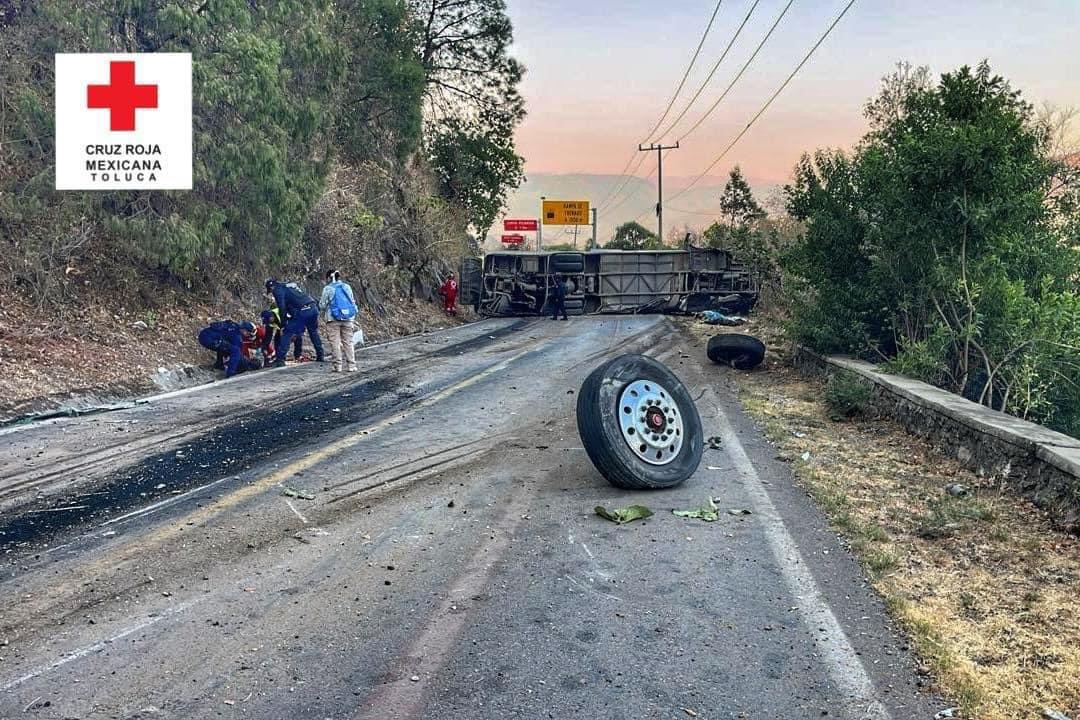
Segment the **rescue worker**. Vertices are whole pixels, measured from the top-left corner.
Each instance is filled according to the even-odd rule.
[[[552,291],[553,307],[553,313],[552,320],[560,319],[558,314],[562,314],[561,320],[568,320],[565,303],[567,291],[567,287],[565,279],[562,274],[556,274],[554,278],[554,283]]]
[[[451,271],[438,292],[443,295],[444,301],[444,312],[450,315],[457,315],[456,302],[458,291],[458,285],[454,273]]]
[[[257,333],[253,323],[249,322],[236,323],[230,320],[213,322],[198,333],[198,340],[201,345],[217,354],[214,369],[225,369],[227,378],[245,370],[251,369],[251,365],[243,356],[243,346],[246,341],[252,341]]]
[[[348,283],[342,281],[338,271],[330,270],[326,275],[327,283],[322,292],[318,306],[323,313],[324,325],[329,341],[333,372],[341,372],[344,366],[347,372],[354,372],[358,370],[353,339],[356,328],[355,320],[358,314],[358,310],[352,288]]]
[[[315,349],[317,362],[324,362],[323,346],[318,331],[319,311],[316,301],[295,283],[285,283],[270,279],[266,281],[266,291],[273,296],[276,305],[285,317],[281,340],[276,349],[275,367],[284,367],[288,348],[295,338],[302,335],[306,330]]]
[[[273,362],[277,348],[280,344],[283,326],[280,309],[274,306],[261,313],[262,328],[261,349],[268,363]],[[301,360],[302,348],[302,336],[297,335],[293,342],[293,358],[297,361]]]

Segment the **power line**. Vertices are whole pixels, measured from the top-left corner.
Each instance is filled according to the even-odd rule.
[[[697,130],[727,96],[760,52],[792,5],[795,0],[789,0],[768,31],[756,47],[753,53],[717,100],[707,110],[690,128],[680,136],[680,140],[687,137]]]
[[[603,207],[616,198],[623,190],[631,178],[635,176],[637,172],[644,160],[643,156],[635,150],[634,154],[624,167],[619,176],[620,180],[616,182],[616,188],[607,195],[604,200],[597,204],[598,210],[607,209]],[[634,165],[633,169],[629,169],[631,164]]]
[[[610,214],[617,208],[626,203],[632,196],[631,194],[626,194],[617,202],[606,209],[606,213]],[[642,178],[637,178],[633,176],[636,179],[646,180],[651,177],[657,172],[658,168],[654,166],[650,172]],[[646,156],[641,155],[642,161],[643,162]]]
[[[725,48],[720,57],[713,66],[705,79],[693,96],[677,117],[660,135],[665,137],[685,116],[711,81],[720,66],[726,57],[756,8],[761,0],[755,0],[731,39]]]
[[[689,75],[699,56],[702,48],[710,32],[722,4],[722,0],[718,0],[706,28],[679,84],[671,98],[663,114],[653,127],[646,135],[641,144],[649,142],[653,139],[653,135],[667,117],[679,95],[684,87]]]
[[[698,57],[706,39],[710,32],[723,0],[718,0],[706,28],[686,70],[666,109],[651,130],[647,132],[645,142],[648,142],[659,126],[663,123],[681,92]],[[635,151],[629,157],[620,174],[624,180],[596,206],[598,210],[617,196],[625,186],[628,181],[627,172],[636,159],[637,164],[634,170],[630,171],[630,177],[635,174],[642,161],[639,153]]]
[[[705,80],[679,115],[660,135],[667,135],[684,117],[711,81],[720,65],[726,57],[761,0],[755,0],[718,60],[714,64]],[[790,0],[787,5],[780,14],[764,38],[759,44],[750,58],[742,68],[721,96],[710,108],[702,119],[695,125],[693,130],[714,110],[729,92],[758,54],[794,1]],[[630,178],[626,178],[623,183],[619,184],[614,192],[608,195],[604,200],[605,204],[615,199],[626,188]],[[610,212],[613,208],[609,207],[604,210]],[[637,172],[635,168],[631,175]]]
[[[687,192],[710,172],[740,140],[766,111],[772,103],[783,91],[829,35],[854,4],[856,0],[850,0],[786,79],[751,119],[743,129],[712,162],[707,168],[703,171],[688,185],[668,200],[673,200]]]

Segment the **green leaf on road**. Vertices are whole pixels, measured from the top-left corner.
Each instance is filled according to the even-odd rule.
[[[718,508],[711,497],[707,499],[707,503],[695,509],[683,510],[672,510],[673,514],[678,517],[699,519],[708,522],[713,522],[719,520],[719,515]]]
[[[620,524],[628,523],[640,519],[648,518],[654,514],[649,508],[641,505],[631,505],[631,506],[609,510],[602,506],[596,506],[594,510],[597,515],[610,521]]]
[[[284,487],[281,494],[286,497],[296,498],[306,500],[314,500],[315,496],[307,492],[301,490],[297,490],[289,487]]]

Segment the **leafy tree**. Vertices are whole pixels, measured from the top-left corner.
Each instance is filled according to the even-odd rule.
[[[412,196],[402,190],[404,166],[419,147],[427,76],[416,47],[417,38],[405,0],[282,0],[272,3],[226,0],[192,3],[175,0],[49,0],[3,16],[0,55],[12,60],[0,68],[0,152],[0,237],[19,241],[1,260],[17,283],[39,297],[56,297],[55,288],[78,258],[115,256],[115,267],[94,280],[120,283],[122,273],[148,267],[193,284],[220,283],[223,267],[240,274],[283,262],[301,238],[337,158],[353,163],[371,163],[376,174],[398,177],[385,188],[398,205],[408,205]],[[57,193],[52,190],[52,53],[62,51],[187,51],[193,53],[194,191],[181,193]]]
[[[742,174],[740,167],[736,165],[730,172],[728,180],[720,197],[720,207],[722,216],[729,228],[744,228],[765,215],[764,211],[754,198],[752,191]]]
[[[757,201],[739,166],[735,166],[731,171],[720,198],[721,218],[706,229],[703,234],[707,246],[728,250],[749,269],[761,288],[770,290],[767,294],[774,295],[780,291],[780,271],[777,261],[780,238],[779,225],[767,223],[767,214]]]
[[[657,235],[635,221],[631,221],[617,226],[612,240],[604,246],[608,249],[633,250],[652,250],[664,248]]]
[[[508,52],[513,39],[513,29],[503,0],[410,0],[410,7],[417,24],[419,58],[427,76],[427,97],[429,116],[433,119],[475,116],[483,112],[498,114],[494,125],[513,128],[524,116],[524,103],[517,88],[525,69]]]
[[[434,136],[430,141],[429,161],[437,179],[439,195],[463,210],[477,237],[485,237],[497,216],[504,210],[508,189],[518,186],[523,179],[523,159],[515,153],[511,134],[486,129],[484,122],[472,122],[453,117],[446,119],[434,132]]]
[[[1050,135],[1021,96],[985,64],[944,74],[936,85],[893,77],[881,97],[866,106],[872,129],[852,155],[821,151],[799,162],[793,183],[786,189],[790,213],[807,223],[805,236],[788,258],[788,269],[799,278],[794,327],[800,338],[822,349],[854,351],[891,359],[894,366],[995,408],[1046,422],[1075,433],[1080,431],[1080,299],[1075,288],[1080,272],[1080,220],[1075,183],[1050,152]]]
[[[427,157],[439,181],[439,192],[444,199],[462,206],[477,237],[484,237],[498,213],[504,209],[507,193],[523,181],[523,159],[514,152],[514,131],[525,115],[524,102],[518,90],[524,69],[509,53],[514,32],[503,0],[409,0],[416,26],[417,52],[426,77]]]

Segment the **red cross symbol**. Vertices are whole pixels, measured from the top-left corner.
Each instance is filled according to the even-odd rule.
[[[158,85],[135,85],[135,63],[131,61],[111,61],[110,66],[110,85],[89,85],[87,93],[88,107],[92,109],[110,109],[110,131],[135,131],[135,109],[140,108],[158,108]]]

